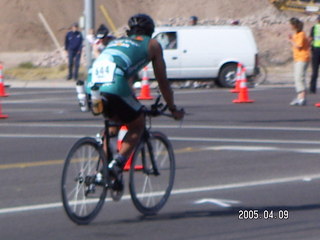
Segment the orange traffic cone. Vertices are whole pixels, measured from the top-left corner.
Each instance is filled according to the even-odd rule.
[[[122,125],[120,129],[118,134],[117,145],[117,149],[119,152],[120,148],[121,150],[122,142],[127,132],[128,128],[124,125]]]
[[[122,125],[118,134],[117,146],[117,150],[120,151],[122,144],[122,142],[128,130],[128,129],[124,124],[123,127]],[[125,165],[123,170],[125,171],[129,171],[130,169],[131,164],[133,155],[132,153],[131,155],[127,161]],[[137,170],[139,170],[143,169],[143,166],[139,165],[137,166],[135,166],[136,171]]]
[[[246,72],[246,68],[244,68],[242,69],[241,80],[240,87],[240,91],[238,95],[238,99],[233,100],[233,103],[251,103],[255,101],[249,99],[249,94],[247,86]]]
[[[2,106],[0,101],[0,119],[4,119],[10,117],[8,115],[4,114],[2,114]]]
[[[3,66],[0,62],[0,97],[6,97],[10,95],[6,94],[5,89],[5,87],[3,81]]]
[[[141,89],[140,96],[136,97],[140,100],[152,100],[153,98],[150,93],[149,79],[147,75],[147,67],[144,67],[143,70],[142,84]]]
[[[133,154],[132,154],[127,161],[123,169],[125,171],[129,171],[130,169],[131,164],[132,160]],[[135,165],[135,170],[139,170],[143,169],[143,166],[141,165],[137,165],[136,167]]]
[[[236,79],[235,84],[235,88],[229,91],[232,93],[239,93],[240,91],[241,76],[243,65],[240,63],[238,63],[237,66]]]

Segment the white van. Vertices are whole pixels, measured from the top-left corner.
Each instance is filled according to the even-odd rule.
[[[227,87],[233,87],[234,85],[237,65],[238,61],[246,67],[248,77],[256,75],[257,66],[257,56],[258,52],[254,37],[250,28],[242,26],[186,26],[184,27],[160,27],[156,28],[153,37],[157,39],[162,46],[166,63],[168,79],[172,80],[193,79],[214,79],[220,86]],[[151,63],[148,67],[148,72],[150,79],[154,78],[152,66]]]

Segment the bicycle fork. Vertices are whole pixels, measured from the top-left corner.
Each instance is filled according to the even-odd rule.
[[[150,133],[146,132],[145,133],[145,137],[144,135],[145,140],[144,140],[146,144],[147,148],[148,149],[145,149],[145,144],[141,150],[143,166],[144,166],[144,170],[149,176],[149,174],[153,174],[156,176],[160,175],[157,164],[155,160],[154,151],[152,144],[150,141],[151,135],[150,137]],[[149,170],[146,169],[146,150],[148,151],[151,162],[151,167],[153,167]]]

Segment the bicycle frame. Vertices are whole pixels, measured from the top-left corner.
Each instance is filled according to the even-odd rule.
[[[114,126],[119,126],[115,124],[113,125],[111,125],[109,121],[110,120],[105,119],[104,124],[104,131],[102,144],[104,152],[106,156],[107,164],[111,161],[113,157],[113,153],[110,146],[110,138],[109,127]]]
[[[142,141],[144,141],[147,145],[148,151],[150,155],[151,162],[153,171],[153,172],[157,177],[160,174],[158,170],[157,163],[156,165],[154,154],[153,147],[150,141],[149,142],[150,134],[146,128],[145,130]],[[147,150],[143,149],[142,151],[143,165],[144,166],[146,166],[145,159],[146,159],[145,156],[146,153],[144,152]],[[143,169],[145,173],[149,174],[149,173],[145,167]]]
[[[134,154],[138,149],[139,144],[144,143],[146,143],[148,148],[148,152],[150,153],[150,156],[153,172],[155,175],[159,175],[158,167],[156,165],[153,149],[152,144],[148,141],[150,137],[151,121],[152,116],[154,116],[156,111],[156,115],[161,114],[167,116],[172,116],[163,113],[167,108],[167,106],[162,106],[162,104],[158,105],[160,100],[160,95],[159,95],[154,105],[155,107],[153,110],[151,106],[151,111],[146,109],[144,113],[146,118],[149,117],[149,127],[145,127],[142,135],[136,147],[133,151],[126,163],[123,170],[125,171],[129,171],[131,166],[132,158]],[[113,153],[110,147],[110,138],[109,127],[114,127],[112,126],[119,127],[123,126],[125,125],[115,123],[110,125],[110,121],[106,118],[104,122],[105,127],[104,130],[104,134],[106,141],[103,141],[103,149],[106,155],[107,163],[111,161],[113,157]],[[145,168],[146,165],[145,160],[146,156],[144,155],[146,154],[145,149],[142,150],[143,158],[143,166],[135,166],[135,170],[144,170],[145,174],[147,171]],[[121,142],[117,147],[117,150],[120,151],[121,146]],[[163,110],[158,111],[157,107],[161,106]]]
[[[109,127],[115,126],[117,127],[121,125],[119,124],[110,124],[109,120],[106,119],[104,122],[105,127],[104,130],[104,139],[102,143],[103,149],[106,156],[107,164],[112,160],[114,154],[110,146],[110,138]],[[154,157],[153,148],[151,144],[148,140],[150,137],[149,129],[145,128],[137,147],[141,144],[146,143],[150,156],[153,173],[153,174],[158,175],[160,174]],[[147,174],[151,173],[146,169],[146,150],[143,145],[143,148],[141,149],[142,159],[142,166],[135,166],[135,170],[142,170]],[[129,171],[131,167],[132,158],[134,154],[134,152],[138,150],[138,148],[136,148],[132,153],[126,163],[123,170],[125,171]],[[118,147],[118,152],[120,149],[118,145]]]

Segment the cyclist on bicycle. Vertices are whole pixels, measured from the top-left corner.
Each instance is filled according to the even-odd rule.
[[[95,88],[99,87],[100,94],[102,97],[102,103],[103,109],[97,110],[102,112],[104,116],[113,121],[122,123],[127,126],[128,131],[124,139],[119,153],[109,165],[109,168],[116,179],[122,184],[122,169],[127,161],[139,140],[143,132],[145,124],[145,117],[142,110],[143,106],[135,97],[131,87],[132,77],[151,61],[153,65],[154,73],[159,85],[160,90],[173,116],[177,120],[184,118],[184,111],[175,106],[173,92],[167,79],[165,62],[164,62],[162,49],[157,40],[151,38],[155,26],[152,18],[144,14],[138,14],[131,17],[128,22],[129,28],[127,32],[128,37],[119,38],[110,42],[93,64],[92,73],[92,80],[89,85]]]

